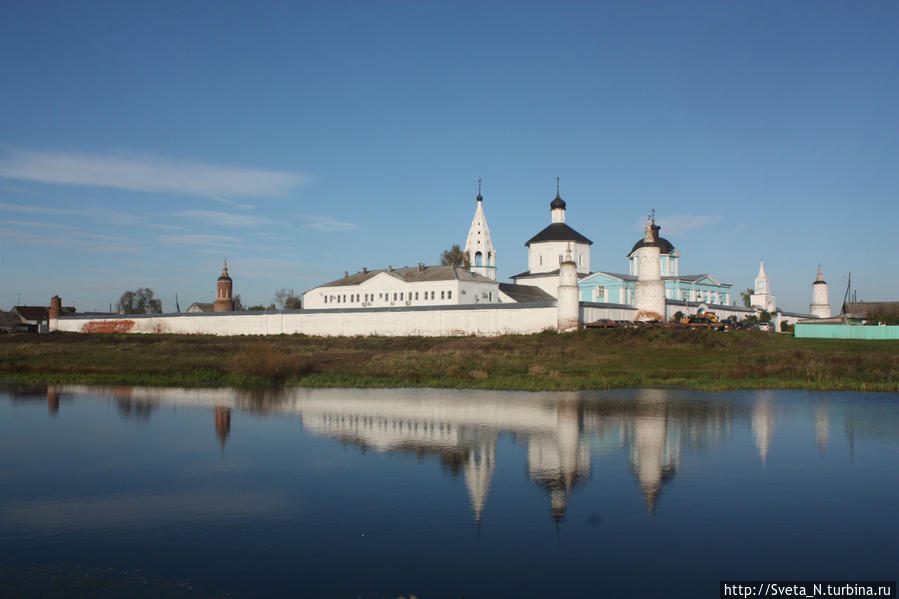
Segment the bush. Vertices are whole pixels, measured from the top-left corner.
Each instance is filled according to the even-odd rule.
[[[231,371],[236,374],[266,378],[274,381],[281,382],[293,376],[302,376],[308,374],[313,370],[311,359],[282,352],[266,342],[251,345],[244,349],[233,358]]]

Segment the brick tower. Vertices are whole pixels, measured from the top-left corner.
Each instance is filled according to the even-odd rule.
[[[48,314],[48,331],[52,332],[58,330],[58,323],[62,310],[61,299],[57,294],[51,298]]]
[[[227,261],[225,261],[221,275],[217,280],[217,296],[213,306],[213,312],[230,312],[234,311],[234,302],[232,296],[233,281],[228,273]]]

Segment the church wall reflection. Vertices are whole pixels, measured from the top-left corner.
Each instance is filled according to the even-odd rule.
[[[549,515],[557,521],[564,519],[574,489],[591,476],[591,454],[620,452],[624,454],[649,514],[655,510],[665,489],[681,471],[682,447],[709,448],[728,440],[736,421],[749,430],[762,466],[766,465],[773,447],[777,423],[777,403],[771,391],[748,392],[749,402],[718,402],[713,399],[683,399],[687,392],[653,389],[634,390],[623,398],[595,392],[543,394],[528,393],[402,389],[384,390],[303,389],[252,391],[206,389],[92,388],[71,385],[11,392],[14,402],[45,398],[51,415],[57,415],[61,398],[88,392],[112,397],[122,417],[147,420],[163,404],[188,407],[206,406],[212,411],[215,436],[223,453],[232,431],[232,411],[298,415],[304,430],[358,447],[362,451],[411,453],[420,456],[437,456],[444,468],[463,477],[474,519],[479,523],[487,511],[490,489],[497,463],[497,443],[500,435],[509,434],[526,448],[526,470],[529,480],[546,492]],[[822,452],[830,442],[832,409],[822,401],[812,406],[813,438]],[[857,422],[850,412],[845,420],[846,437],[851,441],[858,430],[866,431],[872,426]]]

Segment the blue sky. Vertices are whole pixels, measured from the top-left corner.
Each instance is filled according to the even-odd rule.
[[[224,257],[245,303],[268,303],[280,287],[301,291],[359,269],[438,262],[441,251],[466,239],[480,177],[501,280],[527,269],[525,241],[546,225],[558,175],[570,225],[593,240],[592,268],[621,273],[648,211],[655,207],[663,234],[679,248],[682,274],[707,272],[739,290],[751,285],[762,258],[782,309],[807,311],[817,264],[822,264],[834,307],[842,298],[848,271],[862,300],[899,299],[894,230],[899,212],[899,2],[861,2],[271,2],[4,2],[0,11],[0,309],[20,302],[46,305],[55,293],[81,310],[107,309],[125,290],[151,286],[168,310],[211,299]]]

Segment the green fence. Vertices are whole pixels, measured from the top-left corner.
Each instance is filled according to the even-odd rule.
[[[857,339],[876,340],[899,340],[899,326],[873,326],[851,325],[809,324],[795,324],[794,337],[801,338]]]

